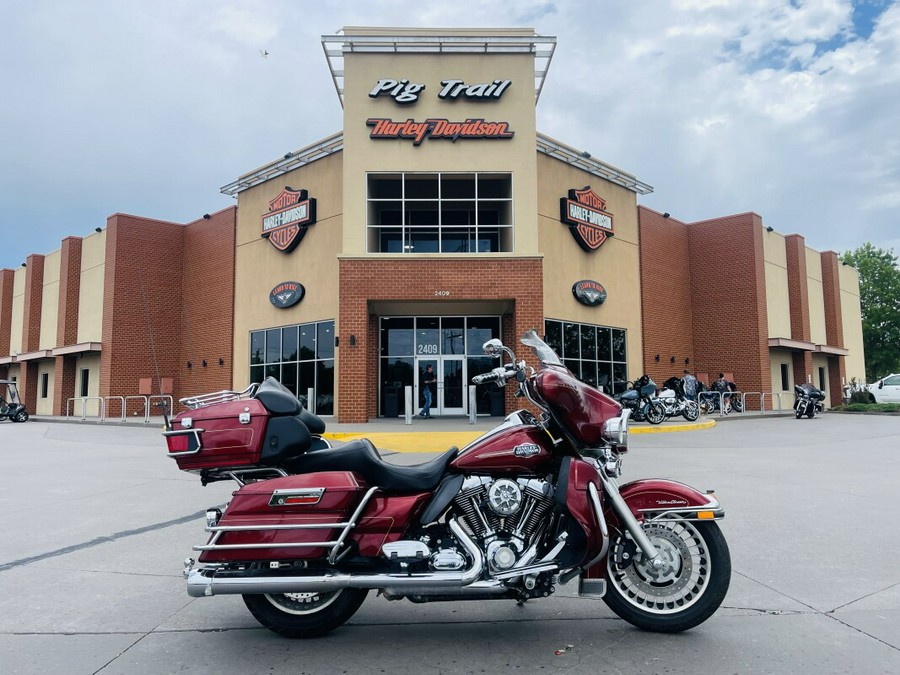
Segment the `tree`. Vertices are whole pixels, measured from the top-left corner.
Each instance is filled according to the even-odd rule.
[[[845,252],[841,258],[842,262],[856,268],[859,274],[863,340],[867,380],[871,382],[892,372],[900,372],[900,269],[893,249],[885,250],[877,248],[868,242],[855,250]]]

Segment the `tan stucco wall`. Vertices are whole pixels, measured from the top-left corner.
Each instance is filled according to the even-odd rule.
[[[855,268],[844,265],[839,265],[839,278],[841,293],[841,307],[844,347],[850,352],[845,358],[845,377],[848,384],[854,377],[860,384],[866,381],[865,370],[863,339],[861,321],[859,278],[858,272]]]
[[[828,357],[821,354],[813,354],[812,359],[812,384],[818,388],[822,388],[826,392],[826,396],[824,402],[826,408],[830,407],[831,394],[829,382],[829,372]],[[824,387],[822,387],[819,376],[819,368],[824,368]]]
[[[824,294],[822,278],[821,259],[819,252],[807,247],[805,251],[806,256],[807,280],[809,303],[810,341],[816,344],[827,344],[824,302]]]
[[[770,358],[771,380],[772,391],[778,393],[793,392],[793,378],[792,355],[789,350],[777,349],[770,349]],[[781,368],[781,364],[787,364],[788,384],[788,389],[782,389]],[[793,402],[793,398],[789,396],[782,396],[782,409],[789,409]],[[765,405],[767,410],[772,409],[777,407],[777,402],[773,403],[770,397],[766,397]]]
[[[538,247],[544,258],[544,314],[546,318],[622,328],[627,330],[627,351],[629,376],[634,379],[642,370],[641,298],[640,294],[637,210],[635,193],[545,155],[537,153],[538,181]],[[606,211],[612,214],[614,235],[593,253],[586,253],[578,245],[567,226],[560,221],[560,198],[567,196],[570,189],[580,189],[588,185],[606,202]],[[584,279],[598,281],[607,291],[607,300],[599,307],[587,307],[577,302],[572,293],[572,284]]]
[[[106,229],[82,239],[82,249],[78,314],[78,325],[77,342],[100,342],[102,338],[102,329],[105,265]]]
[[[24,309],[24,299],[26,272],[25,266],[15,269],[13,287],[12,310],[12,315],[10,333],[10,354],[14,355],[23,351],[22,347],[23,333]]]
[[[366,173],[371,171],[438,172],[505,172],[513,175],[513,199],[514,253],[531,255],[537,252],[536,200],[534,59],[531,54],[357,54],[345,53],[344,170],[345,223],[343,249],[344,254],[366,253]],[[406,139],[374,140],[369,137],[372,128],[366,125],[366,119],[375,117],[398,121],[440,118],[456,122],[475,117],[490,122],[508,122],[514,138],[502,140],[474,139],[452,141],[427,139],[418,146]],[[470,85],[508,79],[512,82],[499,99],[487,101],[459,100],[446,101],[438,98],[442,80],[461,79]],[[384,95],[374,100],[367,95],[382,78],[405,79],[426,85],[417,102],[403,105]]]
[[[53,398],[55,382],[55,371],[53,361],[47,360],[42,360],[38,366],[37,399],[35,415],[53,415]],[[41,383],[44,373],[48,373],[48,389],[46,398],[41,398]]]
[[[766,296],[768,323],[768,338],[778,337],[791,338],[790,309],[788,283],[787,262],[784,236],[775,232],[767,232],[763,234],[764,251]],[[780,381],[780,373],[777,380]],[[776,381],[773,375],[773,382]]]
[[[78,362],[76,368],[76,376],[75,397],[80,398],[82,383],[82,371],[85,369],[89,370],[88,383],[88,397],[99,397],[101,355],[95,354],[85,354]],[[85,409],[87,416],[92,417],[99,416],[100,403],[96,400],[85,402]],[[74,407],[70,407],[69,413],[80,418],[82,407],[81,402],[73,402]]]
[[[235,265],[235,311],[233,387],[241,390],[249,384],[249,331],[323,320],[337,320],[339,281],[337,257],[340,252],[342,239],[342,153],[337,153],[290,172],[239,194]],[[309,227],[298,248],[286,255],[261,237],[261,219],[268,210],[269,201],[277,197],[286,186],[308,190],[309,196],[316,199],[317,223]],[[285,281],[295,281],[303,285],[306,291],[305,297],[299,304],[287,309],[277,309],[269,302],[269,292],[278,284]]]
[[[57,250],[45,256],[44,265],[40,334],[39,349],[45,350],[56,347],[59,300],[59,292],[61,251]]]

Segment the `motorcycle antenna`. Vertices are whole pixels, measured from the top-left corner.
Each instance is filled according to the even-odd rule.
[[[171,429],[165,398],[162,389],[162,383],[152,327],[152,323],[149,313],[149,308],[147,300],[144,279],[143,269],[141,269],[139,276],[141,291],[141,295],[144,314],[147,325],[152,358],[154,366],[163,411],[164,427],[165,431],[170,431]]]

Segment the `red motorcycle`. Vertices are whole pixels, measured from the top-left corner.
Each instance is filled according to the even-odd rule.
[[[407,599],[414,602],[511,599],[520,602],[552,595],[557,586],[578,578],[579,595],[603,599],[616,614],[642,630],[680,632],[704,622],[720,606],[730,583],[731,564],[727,545],[716,522],[725,513],[712,492],[703,493],[679,482],[656,479],[617,484],[627,446],[628,412],[608,396],[574,378],[547,344],[531,330],[521,340],[540,360],[540,371],[529,368],[495,338],[484,345],[486,353],[509,362],[473,379],[473,384],[517,382],[519,393],[541,411],[540,418],[523,409],[511,414],[497,427],[460,450],[452,448],[434,460],[415,466],[397,466],[383,461],[369,440],[351,441],[339,447],[327,447],[322,420],[303,408],[289,391],[272,378],[243,392],[224,392],[181,401],[193,409],[176,416],[165,432],[169,453],[183,470],[198,473],[203,483],[234,479],[240,486],[225,509],[207,510],[208,543],[195,547],[200,559],[184,561],[189,596],[240,594],[259,623],[286,637],[319,637],[346,622],[362,604],[369,590],[377,589],[389,600]]]

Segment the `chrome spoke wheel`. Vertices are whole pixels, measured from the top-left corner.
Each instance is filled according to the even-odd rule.
[[[659,567],[637,555],[634,563],[622,569],[618,569],[614,562],[615,554],[609,557],[609,576],[611,583],[622,599],[635,607],[650,613],[663,615],[681,612],[689,608],[700,600],[707,589],[712,571],[711,560],[704,540],[692,523],[680,520],[645,523],[643,529],[660,554],[663,564]],[[625,540],[621,539],[616,546],[625,546]]]
[[[341,594],[342,590],[319,593],[302,593],[266,594],[264,597],[280,610],[289,614],[298,615],[312,614],[320,611],[334,602]]]

